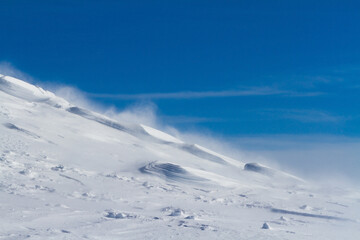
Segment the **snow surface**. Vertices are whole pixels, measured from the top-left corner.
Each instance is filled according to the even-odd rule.
[[[142,125],[120,123],[105,116],[75,106],[45,90],[11,77],[0,75],[0,239],[198,239],[357,239],[360,235],[360,194],[358,190],[332,187],[328,188],[317,186],[283,172],[255,163],[250,159],[244,162],[227,157],[195,144],[189,144],[158,130]]]

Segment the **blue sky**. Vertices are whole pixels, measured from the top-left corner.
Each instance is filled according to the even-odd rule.
[[[181,130],[196,129],[200,131],[209,131],[228,137],[292,135],[327,135],[356,138],[360,137],[360,83],[358,79],[360,72],[360,4],[354,1],[173,1],[19,1],[1,0],[0,5],[0,59],[3,65],[10,65],[33,77],[35,82],[48,82],[72,86],[81,90],[90,98],[105,105],[113,105],[120,109],[139,103],[150,103],[157,106],[157,113],[163,121]]]

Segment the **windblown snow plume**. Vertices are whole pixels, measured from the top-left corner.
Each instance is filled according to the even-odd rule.
[[[235,159],[217,153],[200,145],[189,143],[149,126],[133,122],[128,115],[113,119],[67,101],[48,91],[12,77],[0,75],[0,239],[221,239],[353,239],[360,235],[360,193],[351,189],[325,189],[312,185],[305,180],[258,163],[251,159],[247,161]]]

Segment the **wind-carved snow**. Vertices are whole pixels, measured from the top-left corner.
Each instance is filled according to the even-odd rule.
[[[291,178],[295,180],[302,181],[304,181],[303,180],[297,177],[287,173],[274,169],[272,169],[261,164],[257,163],[248,163],[244,165],[244,170],[247,171],[255,172],[261,174],[266,175],[270,177],[277,178],[282,178],[289,179]]]
[[[203,179],[197,176],[190,173],[183,168],[181,166],[170,163],[160,163],[152,162],[143,167],[139,168],[140,172],[144,173],[153,174],[170,180],[179,181],[203,181],[206,179]]]
[[[121,123],[97,113],[75,106],[47,91],[11,77],[0,75],[0,239],[212,239],[353,239],[360,235],[359,217],[360,195],[356,189],[318,187],[287,173],[256,163],[251,159],[240,161],[225,156],[193,143],[188,143],[158,130],[142,125]]]
[[[58,107],[67,106],[68,102],[65,100],[55,96],[52,92],[46,91],[41,88],[12,77],[0,74],[0,90],[13,96],[32,102],[44,102],[54,106],[54,107]]]
[[[166,133],[162,132],[158,130],[141,124],[140,126],[150,135],[155,137],[166,142],[174,143],[178,143],[180,144],[184,143],[180,140]]]

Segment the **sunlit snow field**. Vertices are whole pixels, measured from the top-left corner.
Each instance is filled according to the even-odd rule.
[[[14,78],[0,74],[0,239],[213,239],[357,239],[360,235],[360,192],[349,187],[324,186],[255,162],[251,158],[233,159],[222,155],[194,143],[188,143],[146,125],[119,122],[105,116],[77,106],[47,91]]]

